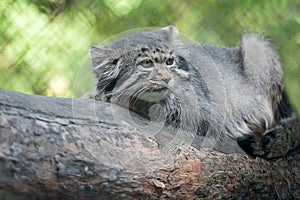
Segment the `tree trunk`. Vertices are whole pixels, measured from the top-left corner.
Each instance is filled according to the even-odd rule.
[[[71,99],[57,98],[29,95],[0,90],[0,199],[87,199],[264,199],[300,199],[300,174],[299,153],[271,162],[260,159],[252,159],[245,155],[239,153],[225,154],[209,149],[202,149],[198,150],[191,147],[178,146],[173,152],[163,151],[153,135],[141,128],[143,124],[152,127],[148,122],[135,116],[139,126],[133,126],[122,119],[128,119],[128,110],[102,102],[89,99]]]

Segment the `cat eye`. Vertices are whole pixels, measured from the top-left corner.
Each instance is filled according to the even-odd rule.
[[[169,65],[173,65],[174,63],[174,59],[173,58],[169,58],[166,60],[166,64]]]
[[[149,68],[153,66],[154,65],[152,60],[148,59],[143,61],[142,61],[141,65],[145,68]]]

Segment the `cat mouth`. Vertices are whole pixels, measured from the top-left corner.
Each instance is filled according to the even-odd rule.
[[[167,86],[163,85],[157,85],[149,90],[151,91],[149,92],[161,92],[165,91],[169,89]]]
[[[150,102],[157,102],[163,99],[167,96],[169,92],[169,87],[168,89],[167,85],[150,85],[152,86],[147,89],[149,90],[147,90],[140,95],[139,96],[138,98],[145,101]]]
[[[168,84],[154,84],[150,85],[150,86],[148,91],[151,92],[164,92],[170,88],[166,85]]]
[[[159,92],[168,90],[168,88],[164,86],[160,86],[158,87],[152,88],[151,92]]]

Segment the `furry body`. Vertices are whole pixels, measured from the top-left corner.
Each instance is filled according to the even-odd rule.
[[[256,35],[246,35],[242,37],[240,47],[219,47],[210,45],[190,44],[184,44],[177,38],[178,32],[175,27],[171,26],[151,32],[143,32],[123,39],[110,46],[95,46],[90,49],[93,63],[93,69],[97,77],[97,94],[101,99],[126,107],[145,117],[157,116],[164,121],[165,125],[171,127],[175,130],[185,130],[198,137],[208,137],[222,139],[227,137],[236,139],[241,147],[250,155],[268,158],[273,158],[282,156],[298,145],[299,130],[293,132],[293,137],[297,138],[294,143],[287,148],[276,152],[270,151],[272,144],[262,142],[268,132],[281,123],[285,123],[286,118],[295,118],[288,104],[286,99],[282,99],[283,87],[283,71],[277,50],[271,42],[262,39]],[[160,105],[159,109],[155,109],[154,105]]]

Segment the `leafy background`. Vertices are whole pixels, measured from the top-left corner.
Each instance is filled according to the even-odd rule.
[[[295,107],[300,111],[300,2],[296,0],[292,1],[230,0],[232,1],[210,0],[203,1],[191,0],[184,1],[164,0],[87,0],[83,1],[67,0],[0,0],[0,88],[33,94],[64,97],[71,97],[79,91],[84,91],[92,85],[90,80],[93,76],[89,70],[83,70],[88,63],[88,51],[90,46],[100,43],[108,38],[126,30],[144,27],[160,27],[173,24],[183,33],[198,41],[217,45],[238,46],[241,35],[246,32],[253,32],[261,34],[273,40],[279,49],[286,74],[285,84],[289,95]]]

